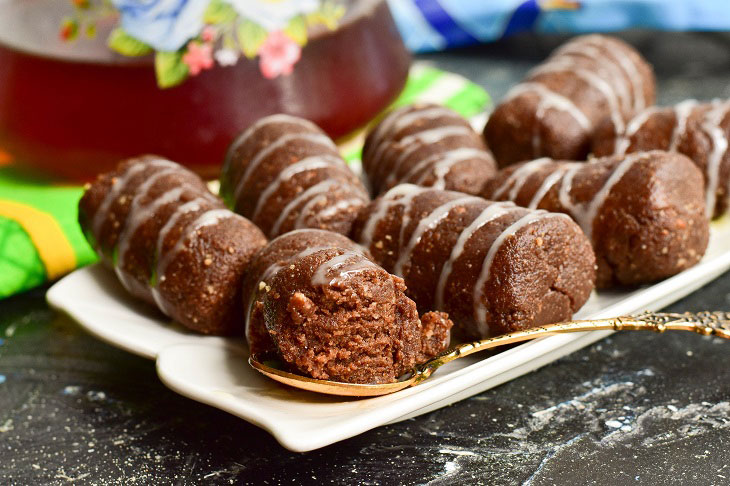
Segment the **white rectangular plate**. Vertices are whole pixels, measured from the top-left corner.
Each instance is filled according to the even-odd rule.
[[[419,415],[482,392],[540,367],[606,336],[610,332],[593,332],[549,337],[523,344],[488,358],[470,357],[446,365],[432,378],[422,384],[388,396],[366,399],[351,399],[319,395],[289,388],[267,379],[248,366],[246,346],[238,339],[200,336],[189,332],[127,295],[111,273],[96,265],[78,270],[61,280],[48,291],[47,299],[53,307],[68,314],[90,333],[115,346],[156,361],[158,375],[167,386],[185,396],[229,412],[267,430],[285,447],[294,451],[307,451],[325,446],[382,425]],[[698,265],[660,283],[631,291],[595,293],[576,317],[595,318],[631,314],[646,310],[658,310],[699,288],[730,268],[730,221],[713,222],[709,249]]]

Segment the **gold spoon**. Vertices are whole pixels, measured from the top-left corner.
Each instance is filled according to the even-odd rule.
[[[257,370],[272,379],[294,387],[324,394],[363,397],[390,394],[420,383],[427,379],[441,366],[456,359],[481,351],[508,344],[531,340],[541,337],[558,334],[604,330],[618,331],[622,330],[663,332],[667,330],[693,331],[703,335],[712,335],[730,340],[730,312],[670,313],[647,313],[635,316],[620,317],[592,320],[578,320],[551,324],[458,345],[415,367],[410,373],[394,383],[378,384],[363,384],[339,382],[312,378],[276,369],[256,360],[254,356],[249,357],[249,364]]]

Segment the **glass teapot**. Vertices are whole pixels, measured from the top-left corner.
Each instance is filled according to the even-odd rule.
[[[65,179],[84,180],[113,167],[120,159],[144,153],[156,153],[189,166],[205,177],[216,177],[228,145],[238,133],[263,115],[283,112],[311,119],[333,137],[339,137],[366,123],[398,95],[405,82],[410,61],[385,0],[0,0],[0,148],[9,152],[17,162]]]

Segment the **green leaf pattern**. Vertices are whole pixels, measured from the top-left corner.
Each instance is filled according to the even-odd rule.
[[[255,58],[261,46],[265,41],[269,33],[264,28],[249,20],[244,20],[237,26],[237,36],[242,51],[247,58]]]
[[[236,12],[230,4],[224,0],[211,0],[211,1],[206,10],[204,16],[204,22],[212,25],[229,23],[234,21],[237,15]]]
[[[158,85],[162,88],[169,88],[177,85],[183,82],[188,77],[188,66],[182,61],[183,53],[179,51],[171,52],[158,51],[155,55],[155,68]]]
[[[136,39],[125,32],[121,27],[118,27],[112,31],[108,39],[107,43],[109,47],[123,55],[131,57],[142,56],[152,52],[152,48],[148,45]]]
[[[284,29],[284,33],[286,34],[299,45],[304,46],[307,41],[307,28],[308,28],[306,20],[304,16],[296,16],[290,20],[288,26]]]

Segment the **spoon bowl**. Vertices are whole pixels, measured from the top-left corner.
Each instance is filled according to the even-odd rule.
[[[248,361],[253,368],[270,378],[284,384],[305,390],[333,395],[360,397],[373,397],[397,392],[412,385],[416,375],[409,376],[403,381],[381,384],[365,384],[341,382],[313,378],[284,371],[267,365],[257,360],[252,355]]]
[[[297,388],[324,394],[355,397],[372,397],[394,393],[418,384],[430,377],[442,365],[459,358],[502,345],[526,341],[557,334],[606,330],[618,331],[622,330],[663,332],[667,330],[677,330],[688,331],[730,339],[730,312],[705,312],[695,313],[646,313],[636,316],[620,317],[592,320],[579,320],[556,323],[492,337],[477,341],[460,344],[416,366],[411,372],[395,382],[383,384],[367,384],[340,382],[314,378],[280,370],[260,362],[253,355],[249,359],[249,365],[266,376],[281,383]]]

